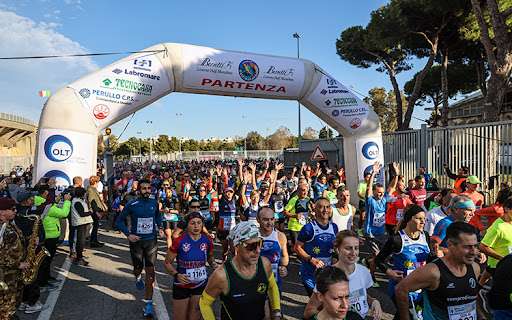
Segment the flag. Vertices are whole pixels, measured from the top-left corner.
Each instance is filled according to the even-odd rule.
[[[40,90],[38,93],[40,97],[50,97],[51,93],[49,90]]]

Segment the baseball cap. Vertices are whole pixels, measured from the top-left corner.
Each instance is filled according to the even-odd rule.
[[[5,210],[12,209],[16,204],[16,203],[12,198],[6,197],[2,197],[4,198],[0,198],[0,210]]]
[[[16,196],[16,201],[19,203],[24,201],[38,194],[37,193],[37,192],[30,191],[26,190],[23,190],[19,192],[18,193]]]
[[[251,221],[242,221],[235,226],[230,232],[228,238],[232,241],[234,246],[236,246],[241,243],[251,239],[258,238],[262,238],[258,226]]]
[[[234,192],[234,191],[233,187],[229,186],[225,189],[225,193],[226,191],[230,191]]]
[[[477,176],[471,175],[473,176],[468,176],[467,181],[468,183],[473,184],[481,184],[481,182]]]

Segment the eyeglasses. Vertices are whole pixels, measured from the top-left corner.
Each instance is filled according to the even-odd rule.
[[[250,243],[242,242],[243,247],[247,250],[250,251],[256,251],[259,247],[260,249],[263,243],[263,240],[260,239],[258,242],[254,242]]]

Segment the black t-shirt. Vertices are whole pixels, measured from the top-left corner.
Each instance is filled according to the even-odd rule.
[[[493,278],[493,284],[491,289],[489,293],[489,300],[491,308],[498,310],[503,310],[512,309],[512,278],[511,274],[512,268],[512,254],[509,254],[497,264],[495,272]]]

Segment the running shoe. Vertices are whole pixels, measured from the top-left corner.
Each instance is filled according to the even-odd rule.
[[[28,305],[29,304],[27,304],[23,302],[22,302],[18,308],[19,311],[25,311]]]
[[[24,311],[26,314],[30,314],[35,313],[41,311],[44,307],[44,306],[41,302],[37,301],[34,305],[27,305]]]
[[[143,316],[147,318],[153,318],[153,306],[152,302],[146,302],[145,306],[143,310]]]
[[[145,286],[144,280],[143,280],[141,275],[140,275],[136,278],[136,282],[135,285],[137,289],[141,291],[144,290]]]

